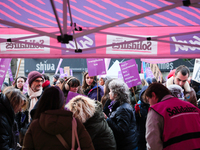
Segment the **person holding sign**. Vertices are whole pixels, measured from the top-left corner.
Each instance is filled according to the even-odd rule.
[[[106,117],[108,124],[113,131],[117,145],[117,150],[137,150],[138,136],[135,114],[131,105],[130,106],[129,89],[127,85],[124,81],[120,80],[113,79],[109,84],[110,94],[109,92],[111,103],[109,107],[111,112],[110,117]]]
[[[82,88],[85,95],[92,99],[96,100],[101,101],[101,99],[104,94],[103,86],[97,85],[96,80],[96,76],[94,76],[90,77],[87,71],[84,75],[84,78]]]
[[[68,77],[64,83],[62,85],[61,89],[63,92],[66,99],[69,91],[76,93],[82,94],[84,93],[80,90],[79,86],[80,88],[80,81],[75,77]]]

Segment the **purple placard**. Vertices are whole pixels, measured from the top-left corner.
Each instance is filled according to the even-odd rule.
[[[73,71],[74,70],[70,69],[70,76],[73,76]]]
[[[178,44],[170,44],[170,54],[196,54],[200,49],[200,48],[198,48],[193,46],[189,46]],[[177,42],[192,44],[199,46],[200,40],[200,33],[196,33],[194,34],[189,34],[182,36],[174,36],[170,37],[170,41]]]
[[[149,66],[148,68],[147,66],[146,71],[146,78],[154,78],[154,76]]]
[[[5,78],[6,73],[9,67],[11,60],[11,58],[5,58],[7,59],[1,58],[0,61],[0,90],[1,88]]]
[[[119,64],[122,72],[122,74],[124,81],[128,86],[130,88],[134,86],[140,85],[141,83],[141,82],[137,66],[135,59],[131,59],[131,60],[126,61]]]
[[[8,68],[9,77],[11,82],[13,82],[13,77],[10,65]]]
[[[63,68],[60,68],[60,74],[64,74],[64,72]]]
[[[118,71],[118,79],[123,79],[122,72],[120,71]]]
[[[81,95],[81,94],[69,91],[67,97],[66,104],[74,97],[79,95],[83,96],[85,95]]]
[[[27,93],[28,91],[28,77],[24,85],[23,86],[23,94]]]
[[[103,75],[106,74],[105,62],[103,58],[88,58],[87,61],[88,72],[89,76]]]
[[[76,40],[78,49],[84,49],[88,48],[95,47],[95,35],[93,34],[88,34],[90,35],[86,35],[82,37],[77,38]],[[69,44],[62,44],[61,42],[61,47],[72,49],[74,50],[72,51],[67,51],[63,50],[62,53],[63,55],[76,54],[74,51],[76,48],[74,40],[73,41],[69,41]],[[96,53],[96,51],[97,50],[94,49],[85,51],[84,50],[80,53],[76,53],[79,55],[83,54]]]

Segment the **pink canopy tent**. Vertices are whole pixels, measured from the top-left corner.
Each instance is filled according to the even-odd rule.
[[[0,57],[15,58],[162,58],[196,58],[200,57],[200,7],[199,0],[139,0],[135,1],[127,0],[64,0],[1,0],[0,5]]]

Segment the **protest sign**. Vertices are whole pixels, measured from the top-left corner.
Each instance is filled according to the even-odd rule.
[[[119,64],[120,65],[122,74],[124,81],[128,86],[130,88],[134,86],[140,85],[141,83],[141,82],[137,66],[136,61],[133,59],[126,61]]]
[[[150,67],[153,74],[157,81],[160,81],[161,84],[162,82],[163,77],[161,72],[160,71],[159,66],[158,68],[157,64],[150,64]]]
[[[0,60],[0,90],[1,88],[3,83],[6,75],[6,73],[9,67],[11,60],[11,58],[4,58],[6,59],[2,58]]]
[[[71,67],[68,66],[64,67],[64,72],[66,76],[69,76],[70,74],[70,68]]]
[[[195,63],[194,66],[192,79],[197,81],[200,82],[200,59],[195,59]]]
[[[8,70],[8,72],[10,80],[11,82],[15,81],[13,79],[12,70],[11,72],[11,67],[9,65]]]
[[[154,76],[149,66],[148,68],[147,66],[146,71],[146,78],[154,78]]]
[[[76,96],[81,95],[81,94],[69,91],[67,96],[66,103],[67,104],[70,100]],[[84,96],[83,94],[82,96]]]
[[[106,74],[106,71],[105,62],[103,58],[88,58],[87,61],[88,72],[89,76],[93,76],[102,75]]]
[[[23,86],[23,94],[27,93],[28,91],[28,77],[27,79]]]

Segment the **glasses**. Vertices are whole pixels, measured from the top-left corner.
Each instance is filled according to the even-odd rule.
[[[60,82],[56,82],[56,84],[60,84]]]
[[[38,83],[42,82],[43,84],[44,80],[36,80],[34,81]]]

